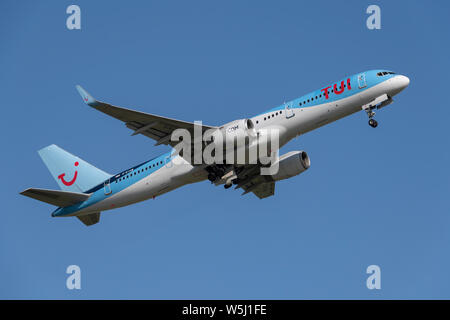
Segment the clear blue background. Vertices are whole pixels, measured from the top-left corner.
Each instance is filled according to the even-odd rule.
[[[450,298],[449,215],[450,160],[448,127],[449,3],[445,1],[95,1],[1,1],[0,10],[1,169],[0,298],[107,298],[192,299],[253,298],[257,299],[338,298]],[[201,120],[206,124],[219,125],[232,120],[252,116],[351,74],[373,68],[386,68],[409,76],[412,84],[396,98],[395,103],[377,113],[378,129],[369,128],[363,111],[291,141],[282,151],[307,150],[313,164],[305,174],[277,184],[276,196],[263,200],[204,182],[184,187],[153,200],[104,213],[100,224],[87,228],[74,218],[50,218],[52,206],[18,195],[26,187],[58,188],[35,151],[54,143],[113,174],[169,150],[142,136],[130,137],[131,132],[122,123],[84,105],[74,86],[81,83],[93,96],[113,104],[188,121]],[[82,290],[66,290],[66,267],[74,263],[82,267]],[[81,7],[82,31],[66,29],[66,7],[74,2]],[[366,29],[367,5],[378,4],[382,11],[382,30],[374,31]],[[366,289],[366,267],[372,264],[381,266],[382,290]]]

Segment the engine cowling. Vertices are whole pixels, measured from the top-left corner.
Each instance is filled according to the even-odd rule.
[[[239,119],[241,120],[236,120],[226,124],[220,127],[218,134],[222,134],[223,141],[234,141],[235,138],[238,141],[244,141],[247,137],[252,138],[256,137],[257,135],[253,121],[250,119]]]
[[[291,151],[279,157],[278,161],[274,163],[270,168],[277,172],[271,175],[274,180],[277,181],[290,178],[295,176],[307,170],[310,166],[310,159],[305,151]],[[276,171],[276,167],[278,164],[278,171]]]

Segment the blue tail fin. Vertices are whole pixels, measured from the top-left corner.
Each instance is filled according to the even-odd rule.
[[[38,151],[39,155],[62,190],[74,192],[85,192],[108,179],[111,175],[95,167],[76,156],[73,155],[55,145],[51,145]]]

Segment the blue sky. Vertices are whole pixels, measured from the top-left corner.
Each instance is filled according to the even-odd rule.
[[[2,92],[1,159],[2,222],[0,226],[0,298],[63,299],[98,298],[127,299],[263,299],[360,298],[364,299],[419,298],[450,298],[450,224],[448,199],[450,184],[447,79],[450,51],[447,1],[145,1],[73,1],[2,1],[0,5],[0,87]],[[412,84],[395,99],[395,103],[377,113],[378,129],[369,128],[363,111],[293,140],[281,151],[306,150],[311,158],[311,168],[301,175],[277,184],[276,196],[264,200],[203,182],[187,186],[153,200],[104,213],[100,224],[87,228],[74,218],[50,218],[53,207],[18,195],[26,187],[58,188],[36,151],[52,142],[106,171],[116,173],[169,150],[166,146],[153,147],[154,142],[143,136],[133,136],[122,123],[84,105],[74,87],[79,83],[100,100],[168,117],[214,125],[252,116],[353,73],[383,67],[409,76]],[[366,7],[372,3],[381,6],[382,30],[373,31],[366,29]],[[82,290],[68,290],[65,285],[67,265],[79,264],[82,274]],[[82,29],[71,31],[66,28],[66,7],[72,3],[81,6]],[[366,289],[366,267],[373,264],[381,266],[381,291]]]

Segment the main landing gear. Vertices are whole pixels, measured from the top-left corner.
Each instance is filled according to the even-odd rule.
[[[368,123],[371,127],[376,128],[378,126],[378,122],[374,119],[369,119]]]

